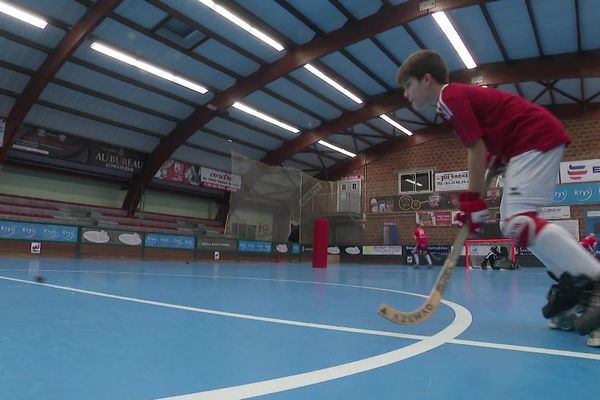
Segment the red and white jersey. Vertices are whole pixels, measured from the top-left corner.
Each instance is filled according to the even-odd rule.
[[[590,235],[581,240],[580,243],[584,248],[594,248],[595,244],[596,246],[597,241],[596,237]]]
[[[428,241],[426,231],[422,228],[416,228],[413,233],[413,235],[418,244],[425,245],[427,245]]]
[[[570,137],[560,121],[547,110],[520,97],[500,90],[456,83],[452,83],[443,87],[437,106],[437,111],[452,127],[463,144],[468,147],[479,138],[483,140],[489,152],[499,156],[506,161],[515,156],[533,150],[545,151],[570,143]]]

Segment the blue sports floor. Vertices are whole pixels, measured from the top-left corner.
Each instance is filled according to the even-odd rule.
[[[375,310],[383,301],[405,311],[417,308],[431,289],[439,269],[376,265],[331,265],[325,270],[313,270],[309,264],[252,264],[160,262],[124,262],[97,260],[44,260],[2,259],[0,265],[0,399],[120,400],[179,399],[405,399],[588,399],[600,397],[600,350],[587,347],[584,338],[572,332],[549,330],[540,312],[550,281],[542,268],[507,271],[455,270],[444,304],[430,320],[418,326],[398,326],[378,316]],[[48,283],[38,284],[31,280],[38,268]]]

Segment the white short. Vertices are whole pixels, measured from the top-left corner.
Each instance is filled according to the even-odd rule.
[[[516,215],[527,212],[535,212],[540,207],[551,205],[561,160],[565,149],[562,145],[547,152],[535,151],[530,151],[514,157],[509,160],[504,176],[504,190],[500,208],[501,218],[504,220]]]

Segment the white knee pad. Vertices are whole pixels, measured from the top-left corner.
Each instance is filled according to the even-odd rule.
[[[500,228],[505,237],[512,239],[517,246],[524,247],[530,246],[534,244],[536,239],[537,233],[547,222],[536,215],[533,216],[525,214],[521,214],[512,217],[505,221],[500,221]]]

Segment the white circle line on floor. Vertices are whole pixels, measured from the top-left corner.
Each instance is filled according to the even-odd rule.
[[[472,316],[467,309],[457,304],[443,300],[443,303],[451,307],[455,313],[455,318],[450,324],[439,332],[431,336],[406,335],[393,332],[378,331],[279,319],[205,309],[147,300],[44,283],[40,283],[22,279],[0,276],[4,280],[47,287],[62,290],[96,296],[175,309],[238,318],[274,323],[356,333],[363,333],[419,340],[419,341],[396,350],[352,362],[299,374],[247,384],[165,398],[171,400],[242,399],[280,392],[360,373],[395,363],[431,350],[449,342],[467,329],[472,321]],[[389,291],[423,297],[428,297],[420,294],[390,290]],[[361,287],[349,285],[349,287]]]

